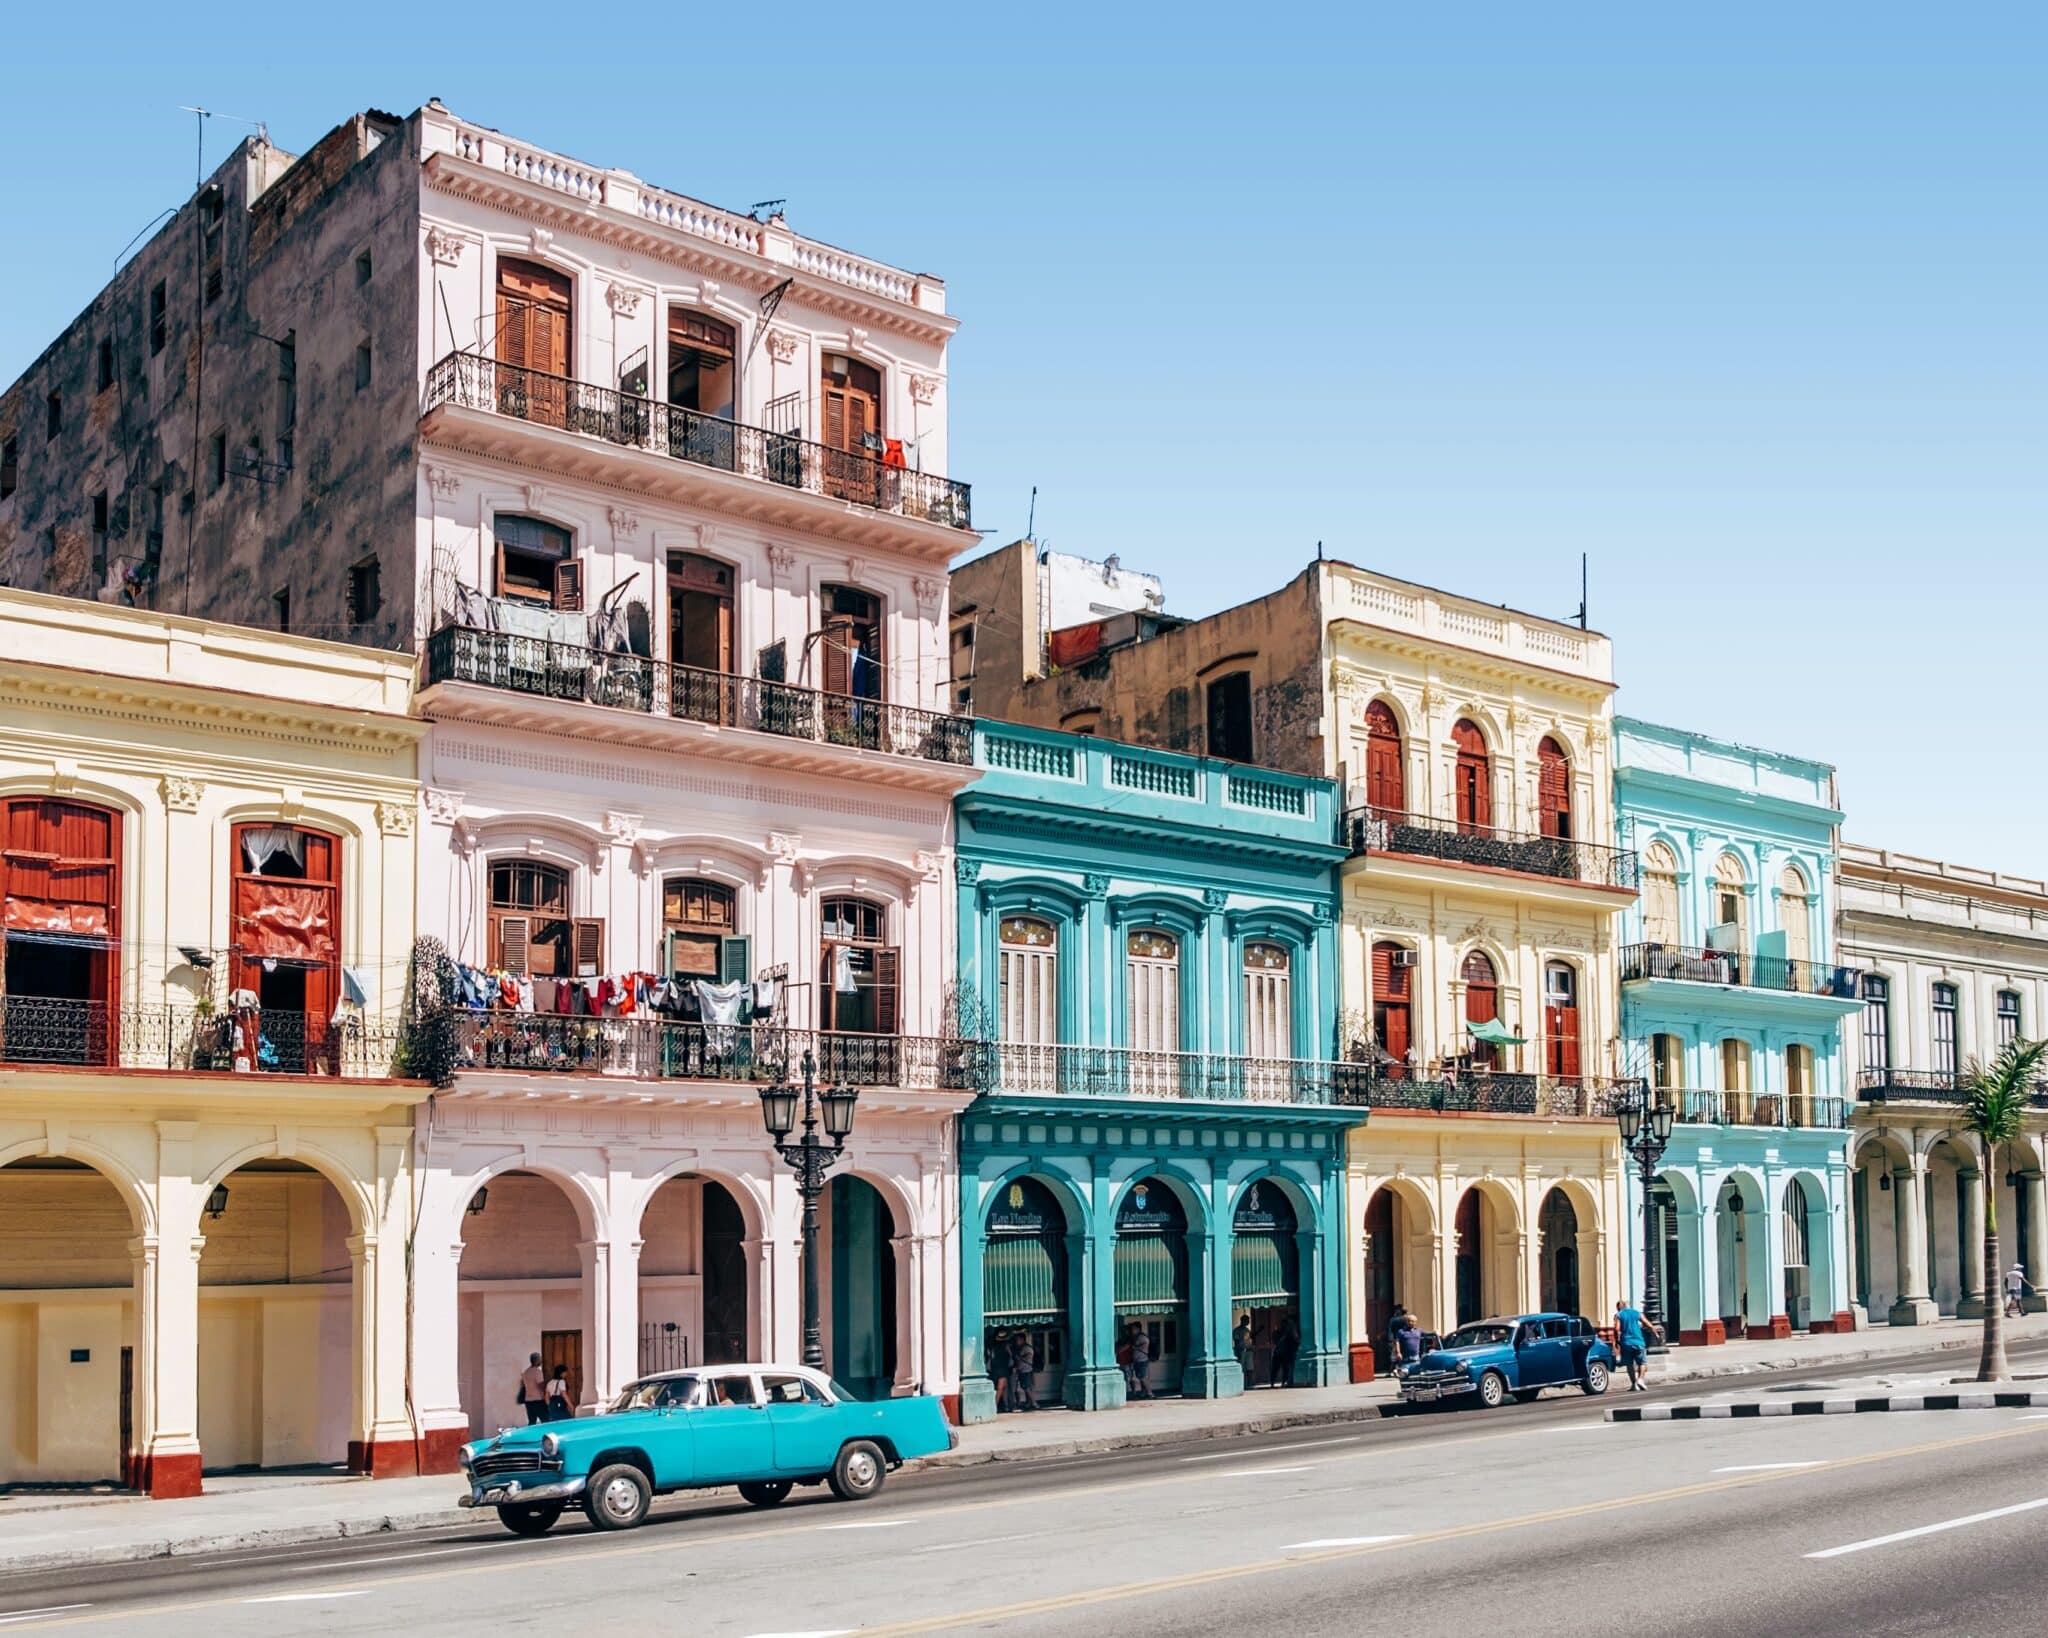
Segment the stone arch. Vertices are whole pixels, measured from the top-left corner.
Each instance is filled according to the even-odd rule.
[[[1469,1180],[1457,1191],[1449,1235],[1453,1284],[1449,1297],[1457,1323],[1462,1324],[1495,1313],[1520,1311],[1524,1298],[1523,1244],[1525,1240],[1520,1207],[1513,1190],[1494,1178],[1482,1177]]]
[[[1718,1308],[1732,1338],[1753,1325],[1766,1327],[1778,1301],[1771,1264],[1772,1231],[1766,1215],[1775,1208],[1763,1179],[1747,1168],[1735,1167],[1721,1174],[1715,1187],[1713,1228],[1719,1274]]]
[[[1794,1330],[1808,1329],[1815,1318],[1830,1319],[1835,1312],[1848,1307],[1835,1264],[1836,1238],[1827,1187],[1821,1177],[1802,1169],[1783,1177],[1778,1205],[1785,1222],[1780,1232],[1784,1243],[1780,1258],[1785,1287],[1777,1309],[1787,1315]],[[1804,1262],[1795,1265],[1792,1216],[1798,1213],[1804,1241]]]
[[[157,1233],[157,1213],[152,1193],[133,1172],[111,1152],[95,1144],[72,1137],[53,1147],[46,1136],[25,1139],[0,1150],[0,1170],[20,1160],[45,1157],[78,1160],[105,1178],[118,1192],[130,1213],[132,1226],[139,1236]]]
[[[463,1178],[451,1191],[451,1240],[460,1241],[464,1214],[477,1189],[508,1172],[525,1171],[544,1178],[559,1187],[571,1204],[584,1239],[609,1240],[610,1223],[606,1201],[589,1186],[588,1180],[574,1171],[520,1151],[499,1157]]]
[[[635,1240],[643,1238],[642,1227],[648,1206],[664,1184],[681,1176],[693,1176],[716,1182],[738,1203],[749,1237],[758,1239],[768,1235],[772,1211],[769,1178],[747,1176],[706,1162],[698,1156],[674,1158],[637,1183],[631,1202],[616,1213],[622,1239]]]
[[[271,1159],[298,1162],[323,1176],[335,1189],[349,1211],[353,1234],[374,1235],[378,1230],[375,1180],[362,1180],[348,1163],[322,1146],[301,1140],[285,1147],[272,1138],[244,1146],[225,1157],[200,1180],[192,1198],[202,1204],[215,1187],[225,1182],[233,1173],[256,1161]]]
[[[1440,1331],[1449,1328],[1438,1286],[1436,1205],[1429,1190],[1408,1177],[1385,1177],[1367,1191],[1358,1222],[1360,1310],[1354,1336],[1361,1326],[1384,1369],[1387,1362],[1387,1328],[1396,1302],[1413,1311],[1422,1329]]]

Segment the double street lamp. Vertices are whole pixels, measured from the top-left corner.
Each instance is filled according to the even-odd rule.
[[[1623,1098],[1615,1110],[1624,1150],[1635,1158],[1639,1171],[1644,1209],[1644,1252],[1643,1313],[1655,1325],[1663,1324],[1657,1268],[1658,1246],[1653,1232],[1654,1218],[1651,1207],[1651,1192],[1657,1165],[1670,1140],[1675,1111],[1670,1102],[1659,1096],[1652,1107],[1647,1085]]]
[[[803,1205],[803,1343],[802,1364],[822,1370],[824,1364],[820,1325],[820,1281],[817,1252],[818,1202],[829,1173],[841,1156],[852,1127],[858,1091],[841,1083],[814,1090],[815,1058],[807,1049],[802,1058],[802,1136],[794,1142],[787,1141],[796,1125],[797,1088],[782,1080],[762,1090],[759,1095],[765,1127],[781,1156],[792,1166]],[[818,1136],[818,1107],[822,1102],[824,1138]]]

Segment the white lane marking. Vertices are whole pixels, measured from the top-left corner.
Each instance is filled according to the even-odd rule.
[[[364,1589],[321,1591],[260,1596],[240,1600],[245,1604],[265,1604],[327,1600],[363,1596],[367,1596],[372,1589]]]
[[[2048,1412],[2038,1412],[2024,1415],[2018,1418],[2018,1420],[2048,1420]]]
[[[1407,1539],[1406,1534],[1392,1534],[1348,1537],[1320,1538],[1283,1545],[1279,1550],[1285,1552],[1375,1545]]]
[[[956,1542],[934,1544],[912,1550],[918,1555],[958,1551],[982,1546],[1011,1543],[1038,1538],[1050,1533],[1046,1531],[1016,1533]]]
[[[1724,1474],[1787,1470],[1810,1468],[1822,1465],[1818,1460],[1813,1461],[1791,1461],[1740,1465],[1721,1467],[1711,1471],[1716,1474]]]
[[[453,1547],[370,1557],[333,1559],[313,1564],[280,1566],[280,1574],[314,1574],[330,1572],[338,1568],[352,1568],[356,1566],[383,1564],[451,1555],[473,1553],[490,1547],[520,1545],[514,1542],[500,1543],[480,1543],[473,1547]]]
[[[1363,1442],[1355,1437],[1325,1439],[1262,1448],[1256,1453],[1240,1450],[1214,1453],[1182,1458],[1183,1464],[1203,1463],[1242,1458],[1251,1454],[1266,1455],[1286,1454],[1296,1451]]]
[[[88,1603],[75,1603],[59,1606],[49,1606],[9,1612],[0,1615],[0,1625],[6,1625],[63,1613],[87,1609],[93,1607]]]
[[[1603,1421],[1584,1422],[1540,1427],[1516,1431],[1527,1433],[1555,1433],[1579,1431],[1608,1427],[1619,1424],[1610,1424]]]
[[[1810,1559],[1829,1559],[2042,1508],[2048,1506],[2048,1496],[2025,1502],[1868,1539],[1803,1555]]]
[[[857,1629],[816,1629],[811,1631],[797,1632],[780,1632],[749,1634],[745,1638],[841,1638]]]
[[[1296,1465],[1269,1466],[1220,1470],[1208,1476],[1219,1478],[1290,1474],[1310,1471],[1320,1464],[1300,1464]]]
[[[886,1520],[864,1521],[818,1525],[816,1529],[832,1531],[869,1530],[894,1528],[906,1525],[914,1521],[907,1519],[900,1518]]]

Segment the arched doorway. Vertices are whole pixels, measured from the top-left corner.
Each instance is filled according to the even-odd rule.
[[[1570,764],[1564,748],[1555,737],[1546,735],[1538,745],[1538,807],[1541,836],[1556,840],[1570,840],[1573,835]]]
[[[146,1440],[147,1430],[137,1425],[134,1263],[128,1245],[138,1229],[125,1198],[107,1177],[76,1160],[52,1157],[21,1160],[0,1169],[0,1386],[0,1476],[26,1483],[119,1482],[128,1456]]]
[[[521,1375],[538,1352],[544,1374],[562,1368],[574,1406],[584,1403],[592,1337],[585,1334],[589,1309],[581,1244],[592,1237],[570,1195],[553,1178],[523,1169],[496,1175],[470,1195],[461,1220],[462,1255],[458,1271],[458,1371],[462,1398],[475,1436],[529,1419],[520,1402]]]
[[[827,1188],[825,1245],[820,1249],[829,1282],[829,1343],[826,1354],[831,1373],[866,1399],[890,1398],[898,1370],[898,1302],[894,1251],[891,1242],[895,1229],[889,1204],[872,1184],[855,1175],[833,1176]]]
[[[1061,1402],[1070,1347],[1066,1240],[1069,1229],[1066,1213],[1050,1187],[1037,1178],[1021,1177],[1003,1187],[990,1206],[985,1226],[982,1290],[985,1358],[1000,1410],[1018,1408],[1011,1395],[1025,1343],[1030,1346],[1031,1396],[1039,1406]]]
[[[204,1239],[199,1268],[198,1341],[198,1433],[205,1471],[344,1465],[348,1461],[355,1404],[356,1339],[353,1257],[347,1242],[356,1229],[348,1204],[329,1178],[298,1161],[265,1158],[238,1168],[211,1191],[199,1225]]]
[[[1731,1339],[1745,1334],[1749,1325],[1767,1325],[1772,1297],[1762,1190],[1753,1178],[1737,1172],[1724,1180],[1717,1195],[1715,1214],[1716,1253],[1719,1279],[1718,1310]]]
[[[1389,1079],[1406,1079],[1411,1072],[1414,1046],[1412,1003],[1412,982],[1417,952],[1407,946],[1386,940],[1375,941],[1372,952],[1373,1006],[1374,1037],[1383,1056],[1381,1068]]]
[[[1490,761],[1483,732],[1469,719],[1460,718],[1453,727],[1452,736],[1456,753],[1454,780],[1456,818],[1460,831],[1470,834],[1487,834],[1491,827],[1491,782]]]
[[[329,1027],[340,997],[341,846],[339,837],[300,826],[264,823],[233,826],[231,863],[233,956],[230,986],[238,1030],[237,1067],[293,1073],[338,1073],[338,1040]]]
[[[1545,1310],[1577,1315],[1582,1311],[1578,1242],[1579,1226],[1576,1212],[1564,1189],[1552,1188],[1544,1197],[1539,1210],[1539,1305]]]
[[[1519,1265],[1512,1241],[1513,1208],[1487,1184],[1474,1184],[1460,1197],[1454,1222],[1456,1238],[1455,1271],[1457,1324],[1462,1325],[1502,1313],[1519,1311]]]
[[[1364,717],[1367,734],[1366,767],[1367,801],[1375,813],[1389,817],[1401,816],[1406,810],[1404,756],[1402,737],[1394,712],[1384,700],[1374,700],[1367,706]]]
[[[1368,1200],[1363,1223],[1363,1270],[1365,1339],[1373,1346],[1377,1370],[1390,1371],[1395,1356],[1388,1329],[1396,1305],[1409,1308],[1424,1331],[1439,1330],[1445,1322],[1436,1309],[1435,1290],[1436,1277],[1430,1213],[1425,1199],[1408,1182],[1383,1183]]]
[[[1793,1331],[1809,1330],[1817,1300],[1831,1311],[1832,1294],[1828,1287],[1827,1248],[1827,1218],[1824,1203],[1813,1195],[1800,1177],[1787,1179],[1780,1199],[1781,1297],[1778,1311],[1786,1315]]]
[[[1461,976],[1465,989],[1465,1018],[1471,1061],[1475,1068],[1492,1068],[1498,1065],[1500,1054],[1498,1042],[1493,1037],[1498,1036],[1499,1000],[1497,972],[1493,961],[1485,951],[1475,949],[1467,954],[1461,966]]]
[[[1650,1187],[1647,1238],[1656,1251],[1659,1285],[1656,1317],[1672,1340],[1683,1340],[1680,1333],[1693,1333],[1695,1340],[1703,1340],[1704,1319],[1715,1316],[1707,1307],[1701,1285],[1698,1205],[1693,1185],[1682,1172],[1663,1172]]]
[[[1128,1364],[1130,1346],[1140,1329],[1146,1335],[1149,1359],[1143,1385],[1152,1393],[1179,1392],[1190,1318],[1186,1212],[1176,1192],[1164,1179],[1154,1175],[1134,1182],[1124,1195],[1117,1210],[1114,1258],[1114,1306],[1117,1322],[1117,1356],[1120,1364]]]
[[[1983,1295],[1974,1277],[1981,1262],[1982,1220],[1981,1180],[1975,1157],[1957,1143],[1945,1138],[1930,1146],[1922,1184],[1928,1293],[1942,1315],[1957,1315],[1967,1299]]]
[[[641,1375],[693,1365],[741,1362],[751,1358],[744,1215],[732,1191],[718,1180],[686,1172],[663,1182],[648,1200],[640,1232],[638,1345],[634,1369]]]
[[[1291,1386],[1301,1337],[1299,1219],[1285,1188],[1270,1178],[1249,1183],[1241,1192],[1233,1216],[1231,1257],[1232,1275],[1232,1347],[1244,1369],[1245,1385]]]

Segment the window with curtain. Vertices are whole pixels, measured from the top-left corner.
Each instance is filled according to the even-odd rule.
[[[1291,956],[1287,947],[1271,942],[1255,941],[1245,944],[1243,961],[1246,1055],[1271,1061],[1293,1057],[1293,1022],[1291,1006]]]
[[[2017,991],[2003,989],[1996,996],[1996,1045],[2002,1049],[2021,1037],[2021,997]]]
[[[1048,1046],[1058,1043],[1058,937],[1054,923],[1038,917],[1009,916],[999,923],[999,1037],[1006,1043],[1031,1046]]]
[[[1682,1089],[1685,1085],[1685,1075],[1683,1043],[1677,1035],[1660,1033],[1652,1036],[1652,1062],[1654,1085],[1657,1090],[1670,1091]]]
[[[1644,852],[1643,910],[1645,942],[1677,946],[1681,941],[1678,871],[1678,859],[1668,844],[1657,839]]]
[[[1932,1033],[1933,1069],[1940,1074],[1955,1076],[1960,1068],[1958,1023],[1959,991],[1953,983],[1937,982],[1932,987]]]
[[[886,919],[882,905],[852,896],[825,897],[821,905],[822,946],[820,980],[825,999],[821,1012],[825,1029],[856,1033],[895,1034],[900,1016],[900,950],[884,943]]]
[[[1474,950],[1465,957],[1461,967],[1461,976],[1465,985],[1465,1021],[1467,1025],[1499,1021],[1499,1002],[1497,972],[1491,959],[1484,951]],[[1499,1061],[1499,1047],[1493,1042],[1480,1039],[1468,1033],[1466,1042],[1474,1065],[1493,1068]]]
[[[1779,909],[1781,925],[1785,934],[1787,960],[1803,964],[1812,960],[1812,904],[1806,877],[1797,866],[1788,864],[1781,874],[1779,884]]]

